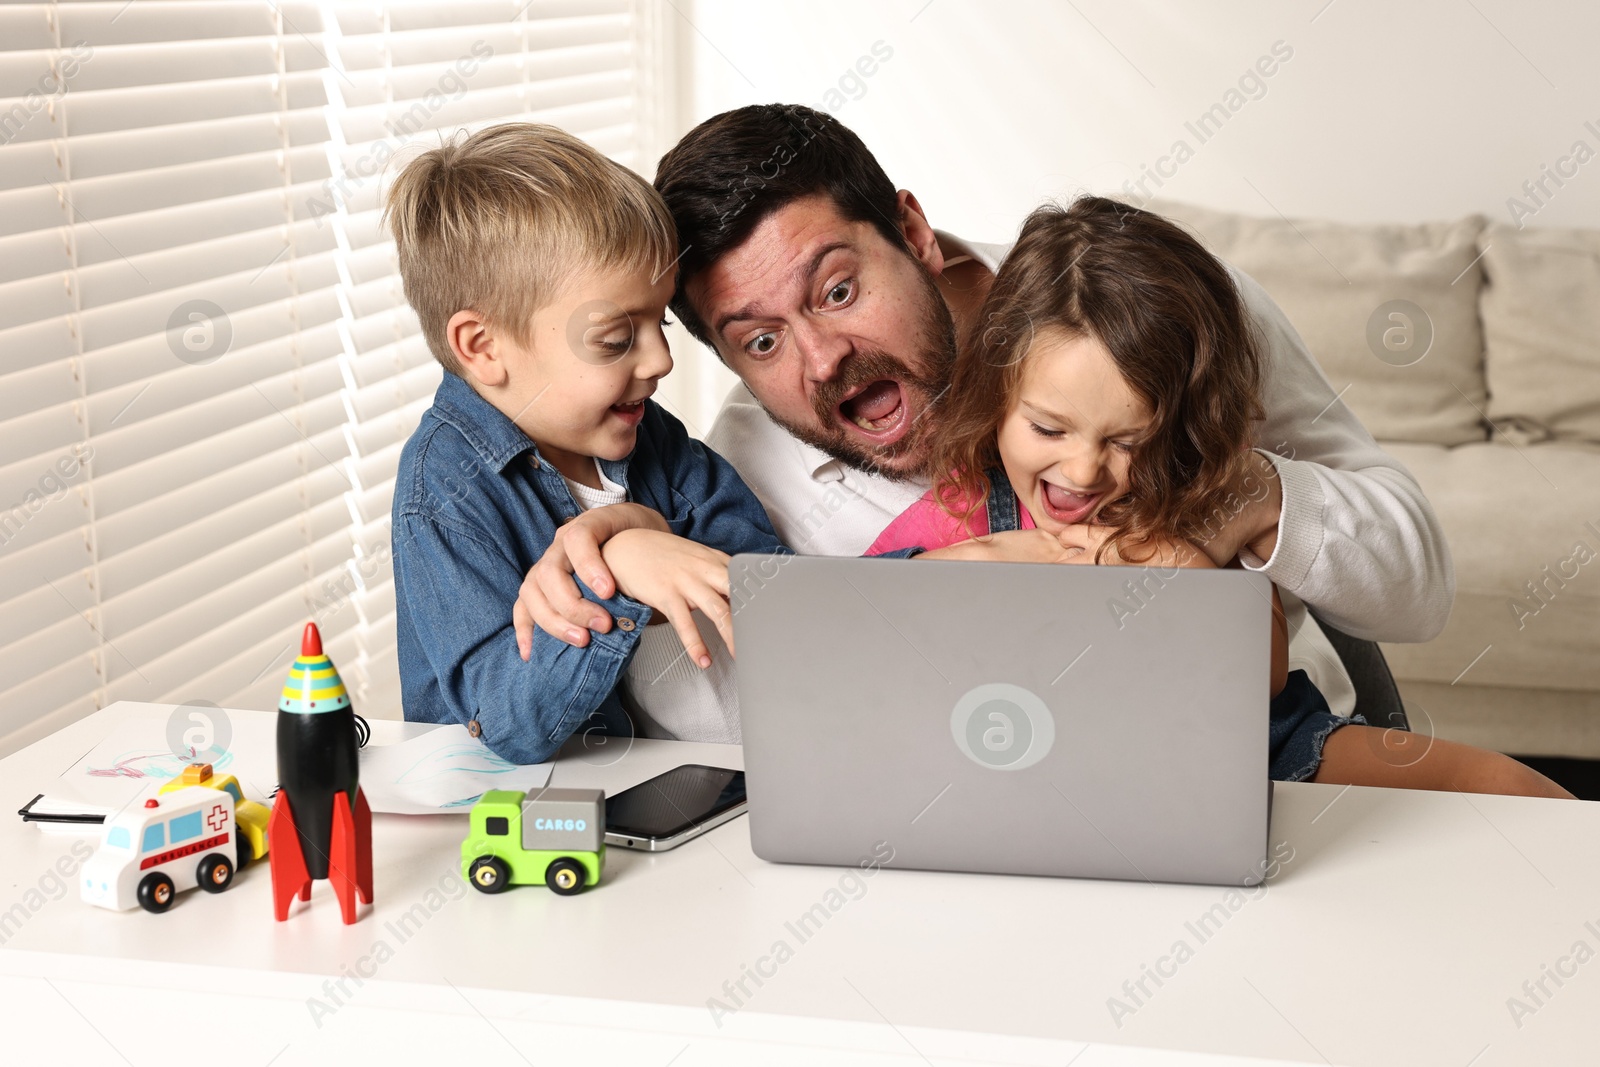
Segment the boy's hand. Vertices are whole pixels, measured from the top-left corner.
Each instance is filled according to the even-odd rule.
[[[1062,539],[1042,529],[995,532],[994,533],[923,553],[913,558],[920,559],[1047,563],[1070,562],[1083,553],[1083,548],[1075,543],[1068,544]]]
[[[671,534],[653,530],[631,529],[620,532],[605,543],[602,553],[622,592],[668,617],[692,660],[703,669],[713,662],[691,614],[696,608],[713,621],[731,655],[734,651],[727,566],[728,554]]]
[[[625,503],[588,509],[558,528],[552,543],[525,578],[513,608],[513,619],[520,656],[525,662],[530,658],[534,630],[538,628],[575,647],[587,646],[590,629],[608,633],[613,621],[605,609],[582,597],[573,575],[582,573],[585,583],[599,596],[608,598],[615,594],[615,581],[603,558],[601,546],[622,531],[632,529],[668,530],[666,522],[656,511],[638,504]]]

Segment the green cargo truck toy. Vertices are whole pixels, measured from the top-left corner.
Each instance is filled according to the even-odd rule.
[[[604,862],[605,793],[597,789],[546,789],[531,794],[502,790],[486,791],[470,811],[470,832],[461,849],[463,876],[482,893],[499,893],[511,885],[547,885],[559,895],[571,895],[599,882]]]

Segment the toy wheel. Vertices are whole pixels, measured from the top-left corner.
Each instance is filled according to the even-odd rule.
[[[234,867],[223,854],[213,853],[202,860],[198,867],[197,882],[202,889],[212,893],[219,893],[227,889],[233,879]]]
[[[241,831],[236,831],[236,856],[235,871],[242,871],[252,859],[252,850],[247,836]]]
[[[469,879],[474,887],[482,892],[492,894],[504,891],[510,884],[510,872],[506,863],[497,857],[491,856],[483,856],[473,861],[469,869]]]
[[[545,873],[545,882],[555,892],[560,895],[574,895],[585,887],[586,875],[584,868],[575,860],[568,858],[561,858],[551,862]]]
[[[168,876],[156,871],[142,879],[137,890],[137,899],[143,909],[152,913],[164,913],[171,905],[176,893],[174,884]]]

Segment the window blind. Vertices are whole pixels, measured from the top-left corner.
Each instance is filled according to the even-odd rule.
[[[509,120],[561,125],[636,170],[660,153],[662,21],[649,3],[625,0],[386,0],[372,4],[119,0],[0,6],[0,753],[117,699],[271,708],[305,620],[314,617],[360,711],[399,717],[388,519],[398,452],[430,401],[440,375],[403,295],[392,246],[379,222],[382,193],[398,164],[446,134]]]

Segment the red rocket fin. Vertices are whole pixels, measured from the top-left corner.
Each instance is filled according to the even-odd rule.
[[[350,805],[347,795],[342,791],[334,794],[329,857],[328,880],[339,901],[343,922],[348,925],[356,922],[355,877],[355,836]]]
[[[301,848],[293,813],[286,794],[280,790],[274,801],[268,825],[268,839],[273,843],[268,855],[272,881],[272,893],[276,920],[283,921],[287,920],[290,901],[298,894],[303,901],[309,899],[311,883]]]
[[[365,903],[371,903],[370,812],[358,787],[357,799],[360,810],[353,813],[348,795],[341,791],[334,796],[328,879],[339,900],[343,920],[347,925],[356,922],[357,896]]]
[[[374,901],[373,882],[371,828],[371,810],[362,790],[357,786],[354,816],[354,825],[356,840],[356,885],[361,901],[370,905]]]

